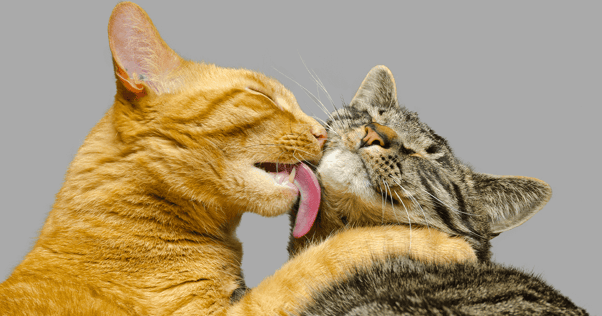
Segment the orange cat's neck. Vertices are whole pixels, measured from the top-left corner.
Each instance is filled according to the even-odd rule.
[[[145,150],[130,148],[120,140],[111,118],[114,110],[110,110],[93,129],[71,164],[63,186],[49,215],[34,248],[14,271],[12,281],[17,282],[22,275],[41,274],[48,278],[72,282],[99,280],[104,285],[119,280],[106,291],[117,297],[128,297],[130,301],[140,300],[136,305],[151,306],[158,302],[157,310],[168,309],[181,303],[186,296],[168,296],[172,291],[199,292],[210,291],[225,301],[219,304],[226,306],[232,292],[242,284],[240,265],[242,258],[242,246],[234,234],[242,214],[212,209],[201,201],[177,199],[161,186],[140,163]]]
[[[112,123],[113,110],[110,110],[92,131],[79,151],[69,169],[63,187],[58,194],[52,211],[42,231],[39,243],[51,243],[60,239],[71,240],[94,239],[99,240],[110,239],[118,243],[120,239],[136,243],[138,239],[141,246],[155,247],[159,244],[170,244],[173,249],[177,249],[176,245],[184,241],[189,245],[194,243],[207,244],[212,239],[223,241],[234,238],[234,232],[240,221],[242,213],[238,214],[214,209],[203,201],[185,200],[170,192],[142,165],[145,153],[142,148],[134,148],[121,140]],[[108,238],[112,234],[119,235],[118,239]],[[68,249],[77,245],[63,245]],[[88,244],[83,247],[89,249]]]

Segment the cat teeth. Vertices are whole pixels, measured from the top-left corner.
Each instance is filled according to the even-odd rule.
[[[293,183],[296,173],[297,167],[295,166],[290,174],[288,178],[289,182],[292,183]]]

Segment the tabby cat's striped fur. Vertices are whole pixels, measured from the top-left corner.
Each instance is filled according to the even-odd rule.
[[[317,171],[323,190],[323,203],[315,224],[309,234],[302,238],[289,240],[291,258],[308,245],[319,241],[339,230],[353,230],[352,227],[397,224],[407,225],[410,237],[406,238],[409,255],[389,258],[385,261],[376,261],[371,267],[361,268],[315,293],[313,301],[302,315],[427,315],[551,314],[582,315],[586,313],[538,278],[515,269],[491,263],[490,240],[502,232],[522,224],[540,210],[551,197],[551,188],[541,180],[518,176],[496,176],[476,172],[456,159],[447,141],[418,119],[417,114],[398,104],[394,79],[390,71],[385,66],[377,66],[370,71],[350,104],[332,113],[327,124],[329,131],[324,154]],[[479,261],[458,263],[453,260],[416,260],[415,255],[425,250],[423,243],[411,242],[426,239],[441,233],[470,244]]]

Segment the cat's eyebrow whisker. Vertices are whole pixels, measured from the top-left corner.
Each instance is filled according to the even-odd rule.
[[[327,90],[326,90],[325,86],[315,72],[309,69],[304,61],[300,55],[300,58],[304,66],[310,75],[318,85],[326,94],[331,103],[336,110],[336,106]]]
[[[298,85],[312,100],[317,105],[321,106],[321,108],[324,112],[325,114],[329,114],[328,110],[322,102],[312,93],[306,88],[296,81],[283,73],[274,67],[272,68],[274,69],[282,75],[284,76]]]
[[[317,75],[314,76],[310,70],[307,66],[304,61],[300,55],[300,58],[306,69],[310,75],[318,85],[326,94],[332,105],[340,121],[342,122],[342,120],[338,112],[338,109],[336,105],[333,101],[321,80],[317,77]],[[325,110],[327,110],[325,106],[320,102]],[[308,90],[303,87],[303,89],[309,92]],[[328,114],[330,113],[325,113]]]
[[[320,118],[315,116],[313,116],[311,117],[319,121],[320,121],[332,131],[341,137],[342,137],[340,133],[331,125],[327,123],[327,122]]]
[[[330,101],[335,111],[339,117],[339,121],[341,119],[338,113],[338,109],[337,109],[336,105],[332,99],[325,86],[319,78],[316,73],[311,71],[307,66],[301,56],[299,56],[304,66],[310,75],[321,89],[326,93],[326,95]]]

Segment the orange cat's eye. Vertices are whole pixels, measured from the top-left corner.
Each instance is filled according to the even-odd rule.
[[[252,87],[247,87],[247,90],[251,91],[253,93],[259,94],[264,96],[274,103],[276,105],[277,105],[280,110],[283,110],[282,106],[279,104],[267,94],[260,90],[256,88]]]

